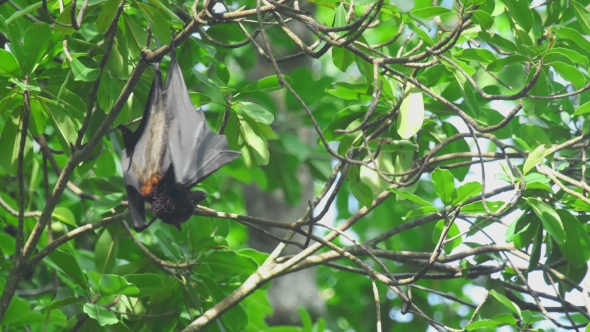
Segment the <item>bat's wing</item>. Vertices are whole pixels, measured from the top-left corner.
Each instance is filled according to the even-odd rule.
[[[170,129],[165,109],[165,98],[161,74],[160,70],[156,70],[154,81],[151,88],[149,98],[144,112],[144,116],[147,120],[141,123],[136,133],[139,133],[137,142],[131,157],[132,161],[132,167],[138,179],[140,186],[152,180],[155,175],[163,176],[169,168],[171,162],[168,147],[168,133]]]
[[[177,184],[190,188],[241,154],[239,152],[230,150],[225,136],[214,133],[207,124],[203,112],[197,111],[192,103],[181,72],[176,60],[175,51],[171,53],[172,58],[165,87],[167,115],[170,119],[169,142],[170,155],[172,159]]]
[[[127,153],[127,149],[122,151],[122,163],[123,175],[128,199],[129,207],[134,229],[139,232],[147,227],[145,220],[145,203],[143,198],[140,194],[140,185],[137,177],[131,165],[131,157]]]

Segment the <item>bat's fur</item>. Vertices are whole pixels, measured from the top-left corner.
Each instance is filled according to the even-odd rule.
[[[168,171],[152,189],[147,195],[142,195],[152,206],[155,215],[166,223],[174,226],[180,230],[180,224],[184,222],[191,217],[195,209],[194,204],[187,191],[176,186],[175,182],[173,166]]]

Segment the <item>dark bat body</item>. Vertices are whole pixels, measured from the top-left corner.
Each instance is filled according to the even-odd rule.
[[[204,192],[190,192],[191,188],[211,174],[241,154],[228,148],[226,136],[215,134],[207,125],[204,114],[200,111],[196,111],[191,101],[173,50],[171,55],[172,59],[165,86],[163,86],[161,72],[157,69],[145,109],[143,118],[137,130],[132,132],[124,126],[119,126],[123,133],[125,149],[122,154],[122,164],[125,186],[134,228],[138,233],[148,227],[145,218],[145,201],[150,203],[156,216],[165,223],[173,225],[180,230],[180,224],[188,220],[194,212],[195,206],[207,196]]]

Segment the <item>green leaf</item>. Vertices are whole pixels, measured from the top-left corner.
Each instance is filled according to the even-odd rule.
[[[345,48],[337,47],[331,47],[332,57],[332,61],[335,66],[343,73],[347,71],[350,66],[355,60],[355,54]]]
[[[139,289],[139,293],[133,296],[138,298],[148,296],[155,293],[160,290],[164,289],[164,285],[162,279],[159,275],[150,273],[144,273],[142,274],[125,275],[124,278],[130,283],[134,285]]]
[[[102,233],[98,239],[95,247],[94,260],[97,272],[102,273],[107,273],[111,272],[116,265],[116,258],[118,251],[119,246],[119,242],[117,238],[113,238],[108,228],[104,229]]]
[[[3,49],[0,49],[0,76],[19,78],[21,74],[21,70],[17,61],[13,54]]]
[[[340,4],[337,8],[335,14],[333,27],[338,28],[346,26],[347,24],[346,20],[347,12],[346,7],[345,9],[344,4]],[[335,32],[338,36],[342,36],[346,33],[343,31],[337,31],[339,32]]]
[[[258,269],[258,265],[251,257],[240,255],[233,251],[228,251],[216,250],[204,258],[203,261],[204,262],[218,270],[219,273],[223,273],[229,275],[234,275],[238,274],[245,275],[249,275]]]
[[[95,175],[99,177],[106,178],[116,173],[117,167],[113,154],[108,151],[105,151],[98,156],[95,161],[94,170]]]
[[[54,27],[53,31],[58,34],[63,34],[61,35],[69,34],[74,30],[71,26],[71,3],[68,3],[64,8],[64,10],[57,16],[56,21],[65,25],[69,25],[69,27],[66,27],[55,24]]]
[[[561,251],[567,260],[574,266],[578,268],[584,267],[590,258],[590,238],[588,233],[578,219],[567,210],[565,209],[561,209],[556,211],[562,221],[566,237],[565,243],[559,246]]]
[[[72,60],[71,65],[72,71],[74,75],[74,80],[78,81],[89,82],[93,82],[99,78],[100,74],[100,68],[98,63],[93,59],[87,56],[82,56]]]
[[[132,332],[132,330],[126,325],[121,321],[120,321],[115,324],[111,325],[110,328],[112,332]]]
[[[221,315],[221,320],[226,327],[231,331],[244,331],[244,329],[248,324],[248,317],[246,313],[240,304],[239,304],[228,310],[222,317]],[[218,303],[227,297],[216,284],[210,279],[206,277],[202,276],[203,284],[207,291],[208,295],[212,298],[214,303]]]
[[[8,26],[15,20],[26,15],[38,10],[42,6],[42,2],[40,1],[28,6],[21,10],[15,12],[5,21],[5,25]]]
[[[60,144],[66,155],[70,156],[70,144],[73,144],[76,140],[78,133],[77,127],[72,120],[72,118],[63,108],[56,106],[52,103],[42,103],[48,111],[49,119],[53,127],[57,129],[55,132],[58,140]]]
[[[128,282],[125,278],[115,275],[110,274],[106,274],[101,277],[98,291],[102,296],[119,295],[134,295],[139,293],[139,289],[133,284]]]
[[[472,113],[474,117],[479,118],[481,112],[479,106],[476,95],[477,93],[472,85],[470,81],[464,80],[460,80],[459,78],[461,74],[456,72],[455,75],[458,79],[459,84],[461,88],[461,91],[465,101]]]
[[[413,217],[411,219],[422,217],[429,215],[433,213],[437,213],[439,211],[434,207],[429,206],[425,206],[417,209],[412,210],[407,213],[405,217],[402,217],[403,220],[405,220],[411,217]]]
[[[121,29],[117,29],[113,45],[110,53],[106,63],[106,67],[108,71],[114,78],[122,80],[127,80],[129,76],[129,59],[129,47],[127,42],[127,38],[124,33]],[[111,98],[117,98],[120,93],[115,93]]]
[[[456,153],[469,152],[471,151],[470,147],[465,138],[461,138],[453,142],[452,142],[444,147],[439,151],[438,155],[442,155],[452,153]],[[443,137],[447,138],[452,137],[460,132],[449,122],[443,121],[441,128],[445,136]],[[453,168],[449,171],[456,177],[458,181],[464,181],[465,177],[469,171],[469,167],[462,167],[458,168]],[[442,162],[440,165],[446,165],[459,162],[463,162],[471,160],[471,158],[458,158],[451,160]]]
[[[485,126],[489,126],[496,125],[505,120],[505,116],[493,109],[489,108],[479,107],[480,114],[476,121],[481,124]],[[514,122],[509,122],[503,127],[494,131],[495,136],[500,139],[504,139],[511,138],[514,130]]]
[[[566,57],[572,62],[576,64],[579,64],[585,67],[588,67],[590,63],[588,57],[581,54],[576,51],[570,49],[559,47],[553,47],[547,54],[548,56],[554,54],[556,54],[561,55]]]
[[[29,90],[34,91],[41,91],[41,90],[38,86],[30,84],[27,84],[19,80],[12,78],[10,78],[9,81],[15,84],[23,91]]]
[[[274,120],[274,115],[270,112],[261,106],[257,104],[250,102],[240,102],[238,104],[247,116],[248,116],[252,119],[258,122],[268,125],[272,124]]]
[[[559,245],[564,245],[566,238],[566,236],[563,224],[558,214],[550,207],[544,203],[537,200],[525,197],[526,202],[532,207],[534,212],[541,220],[544,228],[555,240]]]
[[[238,116],[241,132],[240,138],[244,139],[247,144],[246,148],[252,148],[247,150],[242,149],[244,159],[255,159],[255,165],[265,165],[269,163],[270,155],[268,149],[268,145],[266,141],[257,134],[247,120],[240,116]]]
[[[43,88],[43,92],[49,95],[53,100],[46,99],[43,101],[59,106],[65,110],[72,119],[71,120],[81,123],[84,119],[86,115],[86,105],[80,96],[65,88],[61,88],[56,86],[47,86]],[[59,100],[57,99],[59,94]]]
[[[0,248],[2,253],[8,255],[13,255],[15,251],[15,247],[16,241],[14,237],[12,237],[6,233],[0,233]]]
[[[54,210],[52,214],[52,217],[56,219],[72,226],[77,227],[77,225],[74,214],[72,212],[69,208],[59,206],[54,209]]]
[[[573,116],[576,116],[588,113],[590,113],[590,101],[589,101],[580,106],[576,110],[573,114]]]
[[[434,45],[434,41],[426,31],[422,30],[422,29],[411,22],[407,22],[407,26],[419,36],[419,38],[430,45]],[[430,26],[424,20],[423,24],[430,32]],[[409,14],[409,16],[414,16],[411,14]],[[420,19],[418,17],[414,17],[412,18],[416,18]]]
[[[196,108],[201,107],[199,106],[205,105],[211,102],[211,98],[204,94],[197,92],[189,92],[190,97],[193,104]]]
[[[362,182],[368,185],[373,191],[375,195],[379,194],[389,187],[389,183],[381,178],[377,172],[368,168],[364,166],[360,166],[360,178]],[[392,155],[391,153],[381,152],[378,156],[376,160],[380,171],[386,173],[395,173],[393,164]]]
[[[0,135],[0,154],[3,158],[0,158],[0,165],[8,175],[16,177],[18,164],[17,159],[20,148],[20,139],[22,131],[19,128],[17,123],[20,123],[20,118],[13,116],[8,117]],[[25,167],[31,164],[32,143],[30,139],[27,138],[25,148]],[[12,112],[16,114],[20,113],[20,107]]]
[[[456,198],[453,200],[452,205],[456,205],[462,203],[466,201],[471,197],[478,195],[482,192],[482,188],[481,183],[477,182],[468,182],[461,186],[457,189]]]
[[[461,212],[486,212],[481,201],[477,201],[470,204],[465,205],[462,207]],[[486,201],[486,204],[491,211],[495,212],[502,206],[504,202],[496,201]]]
[[[493,296],[493,297],[510,310],[519,317],[521,316],[521,312],[518,306],[516,305],[511,301],[503,295],[498,293],[493,289],[489,291],[489,295]]]
[[[468,331],[474,331],[480,329],[489,328],[493,328],[501,325],[499,322],[491,320],[481,320],[469,324],[464,327]]]
[[[521,124],[519,130],[520,134],[518,137],[525,140],[528,144],[528,146],[536,148],[539,145],[543,145],[548,148],[552,146],[552,142],[548,137],[546,133],[546,129],[539,127],[541,126],[530,124]],[[517,137],[513,137],[515,142]]]
[[[47,256],[48,260],[49,259],[67,275],[71,278],[80,286],[85,289],[88,287],[88,284],[86,276],[81,269],[77,262],[76,258],[69,253],[65,251],[61,250],[56,250]]]
[[[529,264],[526,271],[532,271],[536,269],[539,262],[541,253],[541,249],[543,246],[543,229],[541,226],[541,222],[533,221],[536,227],[532,227],[533,231],[531,232],[533,237],[533,244],[530,257]]]
[[[95,304],[90,303],[86,303],[83,307],[83,311],[91,318],[97,321],[100,326],[111,325],[117,324],[119,322],[114,313],[102,307]]]
[[[549,65],[554,68],[558,74],[566,80],[572,83],[576,89],[580,89],[584,87],[586,83],[585,75],[580,72],[577,68],[573,66],[559,61],[555,61]]]
[[[529,324],[531,325],[535,323],[541,321],[546,319],[541,315],[536,315],[532,313],[532,312],[528,310],[524,310],[523,312],[522,310],[522,319],[525,324]]]
[[[408,87],[406,90],[405,97],[400,108],[399,116],[397,120],[397,131],[401,138],[406,139],[411,137],[421,129],[424,119],[424,102],[422,92],[420,89],[412,87],[408,82]]]
[[[587,36],[588,35],[590,34],[590,12],[581,4],[577,1],[572,1],[571,4],[573,8],[576,17],[577,17],[579,24],[582,28]]]
[[[504,238],[506,242],[512,242],[515,236],[521,233],[526,232],[532,227],[532,222],[536,219],[536,215],[527,210],[526,212],[521,215],[518,219],[512,222],[506,230]],[[529,238],[529,242],[532,238],[532,234]],[[528,244],[528,242],[525,243]]]
[[[531,30],[533,23],[533,16],[532,12],[530,8],[529,1],[517,0],[503,0],[504,3],[508,8],[510,15],[509,17],[512,19],[527,33]]]
[[[218,82],[216,82],[205,75],[198,71],[193,68],[193,72],[197,77],[200,81],[216,90],[222,91],[221,90],[221,89],[217,83]]]
[[[141,11],[144,16],[148,21],[151,29],[155,37],[159,40],[161,44],[167,45],[170,44],[172,36],[169,25],[159,12],[151,6],[143,3],[137,2],[138,5]]]
[[[424,8],[414,9],[410,11],[410,12],[416,16],[421,17],[421,18],[426,20],[431,18],[449,13],[453,13],[448,9],[443,7],[435,6],[429,6]]]
[[[53,310],[58,309],[71,304],[78,302],[78,298],[76,297],[69,297],[62,299],[53,301],[46,306],[40,309],[40,312],[43,313]]]
[[[124,21],[127,26],[126,30],[126,34],[128,38],[128,44],[130,47],[130,54],[137,54],[134,56],[139,56],[140,51],[144,46],[146,42],[147,37],[147,33],[138,21],[140,17],[131,17],[126,15],[124,10]]]
[[[527,98],[523,98],[523,109],[526,114],[530,117],[534,118],[542,116],[545,111],[547,110],[548,102],[547,100]],[[546,74],[544,69],[542,69],[536,82],[529,92],[530,95],[539,96],[548,96],[550,92],[547,82]],[[531,70],[527,78],[527,83],[531,81],[535,73],[536,67],[535,70]]]
[[[495,55],[490,51],[486,49],[480,48],[466,48],[468,49],[463,49],[457,52],[453,53],[453,57],[465,60],[472,60],[484,63],[484,64],[488,64],[496,60]]]
[[[104,112],[108,114],[113,107],[116,101],[122,90],[122,88],[117,80],[111,76],[109,72],[105,71],[102,76],[98,92],[98,101],[99,105]]]
[[[557,39],[568,39],[574,42],[574,44],[585,50],[590,50],[590,41],[586,40],[586,38],[578,31],[571,28],[563,27],[559,27],[554,29]]]
[[[372,207],[373,197],[373,192],[371,188],[367,184],[360,182],[350,182],[349,184],[350,190],[353,195],[357,200],[360,204],[361,207],[364,206],[368,208]]]
[[[436,168],[432,173],[432,181],[434,185],[437,196],[442,200],[443,204],[447,205],[451,204],[453,200],[456,195],[455,189],[454,178],[450,171],[444,169]]]
[[[482,10],[474,10],[473,12],[473,16],[476,22],[481,26],[482,30],[486,30],[490,29],[493,25],[494,24],[494,20],[492,16],[488,13]]]
[[[496,321],[503,324],[513,325],[514,326],[517,322],[517,321],[513,316],[513,315],[506,313],[502,314],[499,314],[492,317],[492,320]]]
[[[228,69],[226,65],[218,60],[214,58],[207,56],[203,56],[204,59],[209,61],[215,70],[215,72],[218,78],[227,86],[228,83],[230,78],[230,74]]]
[[[523,64],[527,62],[528,62],[528,58],[524,56],[519,54],[514,54],[516,55],[510,55],[506,57],[495,60],[488,64],[487,69],[487,70],[495,72],[497,72],[509,65],[517,63],[521,63]]]
[[[539,163],[542,161],[542,160],[547,154],[548,149],[543,145],[539,145],[533,152],[531,152],[525,161],[523,168],[523,175],[525,175]]]
[[[312,332],[313,321],[312,320],[311,316],[308,311],[301,307],[298,309],[303,327],[303,331],[301,332]]]
[[[442,236],[442,232],[444,228],[445,224],[444,220],[439,220],[435,226],[432,237],[432,241],[436,244]],[[450,254],[454,249],[461,245],[462,241],[462,237],[458,237],[443,246],[444,250],[446,254]],[[447,234],[446,240],[459,235],[460,231],[458,227],[455,223],[452,223]]]
[[[261,79],[245,86],[239,93],[241,94],[258,91],[263,92],[269,92],[281,89],[282,88],[276,75],[272,75]],[[293,84],[293,80],[287,76],[283,76],[283,78],[287,83],[291,85]]]
[[[513,53],[517,51],[517,48],[515,44],[509,40],[503,37],[497,33],[486,31],[480,31],[477,36],[488,43],[493,44],[505,51]]]
[[[411,193],[405,192],[403,192],[397,189],[392,188],[388,188],[388,190],[396,194],[396,195],[408,200],[423,206],[430,207],[434,207],[432,204],[415,195]]]
[[[99,199],[91,203],[91,210],[98,215],[101,215],[120,205],[122,198],[124,194],[122,193],[115,193],[111,194],[101,195]],[[105,245],[109,242],[105,241]],[[99,265],[103,265],[100,262]]]
[[[51,34],[51,30],[48,24],[44,23],[34,23],[25,31],[24,42],[25,67],[27,70],[27,74],[31,74],[46,53],[52,39]]]
[[[116,10],[120,3],[120,0],[108,0],[101,6],[102,8],[98,17],[96,20],[95,25],[96,30],[101,33],[104,34],[115,16]]]

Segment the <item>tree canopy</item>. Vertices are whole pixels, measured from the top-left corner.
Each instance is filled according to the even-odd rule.
[[[0,229],[0,326],[6,331],[494,331],[503,326],[508,331],[590,331],[588,263],[590,256],[590,202],[587,170],[590,129],[590,13],[588,0],[407,0],[235,0],[186,2],[173,0],[0,0]],[[123,124],[135,129],[143,114],[157,62],[167,75],[172,41],[193,105],[204,112],[211,129],[227,136],[230,147],[242,155],[197,186],[209,195],[180,230],[158,221],[141,233],[132,232],[121,166],[123,140],[116,126]],[[322,313],[300,307],[290,325],[271,325],[268,319],[276,308],[268,299],[269,286],[279,278],[314,267],[319,298],[327,308]],[[250,188],[279,197],[294,213],[279,210]],[[253,234],[261,234],[274,248],[266,253],[250,248]],[[279,296],[300,292],[301,283],[294,283]],[[263,202],[254,214],[253,202]]]

